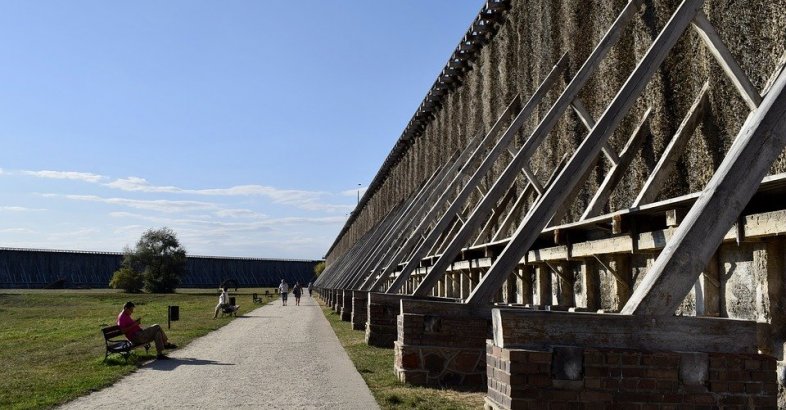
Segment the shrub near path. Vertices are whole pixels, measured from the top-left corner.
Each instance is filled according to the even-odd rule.
[[[226,324],[230,319],[212,320],[213,312],[217,298],[216,290],[184,290],[175,294],[127,294],[109,290],[5,290],[0,292],[0,402],[0,408],[48,408],[109,385],[155,356],[154,346],[148,355],[139,347],[126,363],[119,355],[114,355],[104,364],[105,343],[99,329],[104,325],[112,325],[124,302],[131,300],[138,304],[134,317],[142,316],[142,326],[158,323],[163,327],[171,341],[181,346]],[[259,306],[251,304],[251,293],[264,294],[264,289],[242,289],[231,293],[240,305],[239,315]],[[171,329],[167,329],[167,305],[178,305],[180,309],[180,320],[172,323]]]

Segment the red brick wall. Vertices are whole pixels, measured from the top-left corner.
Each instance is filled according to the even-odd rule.
[[[495,346],[488,340],[486,357],[488,382],[486,408],[497,409],[627,408],[634,409],[719,408],[730,409],[777,408],[776,360],[771,356],[750,354],[654,352],[614,349],[572,349],[573,356],[566,359],[560,357],[559,349],[544,351],[505,349]]]

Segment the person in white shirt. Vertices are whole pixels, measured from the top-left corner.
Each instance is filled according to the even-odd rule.
[[[280,284],[279,287],[279,291],[281,295],[282,299],[282,305],[285,306],[287,305],[287,297],[289,289],[288,285],[284,279],[282,279]]]
[[[228,288],[224,287],[221,291],[219,298],[218,304],[216,305],[214,315],[214,319],[216,319],[220,310],[221,310],[223,306],[228,304],[229,302]]]

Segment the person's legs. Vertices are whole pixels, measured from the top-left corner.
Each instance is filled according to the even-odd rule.
[[[216,319],[220,310],[222,306],[220,303],[216,305],[214,313],[214,319]]]

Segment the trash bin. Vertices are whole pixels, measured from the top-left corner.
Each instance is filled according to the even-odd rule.
[[[170,321],[178,321],[179,319],[179,306],[168,306],[169,311],[168,315]]]
[[[232,306],[236,306],[236,298],[234,297],[229,297],[229,305]]]

